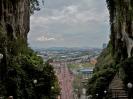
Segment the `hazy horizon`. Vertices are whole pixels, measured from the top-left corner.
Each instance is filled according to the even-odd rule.
[[[34,47],[28,46],[31,47],[33,50],[38,49],[56,49],[54,48],[58,49],[62,49],[60,48],[64,49],[62,48],[73,49],[103,49],[103,47],[98,47],[100,48],[96,47],[65,47],[61,46],[63,47],[58,46],[56,47],[57,46],[49,47]]]

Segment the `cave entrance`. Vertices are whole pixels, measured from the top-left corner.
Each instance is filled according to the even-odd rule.
[[[48,58],[52,58],[56,63],[53,62],[53,66],[58,67],[56,70],[58,79],[61,85],[62,92],[65,92],[61,94],[61,99],[72,99],[72,93],[71,93],[74,89],[74,94],[75,92],[78,97],[85,95],[86,93],[85,85],[86,81],[81,79],[89,75],[85,72],[88,72],[88,68],[89,66],[89,71],[91,71],[90,78],[92,75],[93,69],[95,64],[97,60],[95,59],[101,51],[101,49],[106,48],[109,40],[109,15],[107,7],[106,2],[105,0],[66,0],[68,1],[62,0],[58,0],[54,1],[52,0],[49,0],[45,1],[45,8],[31,16],[31,30],[29,34],[29,42],[31,47],[42,53],[43,57]],[[68,76],[71,75],[70,68],[74,71],[78,70],[79,73],[80,71],[82,76],[76,75],[76,77],[70,76],[72,77]],[[69,65],[66,63],[70,62],[71,64]],[[71,83],[74,86],[70,86]],[[88,67],[86,68],[86,63]],[[51,54],[48,53],[53,53]],[[75,66],[76,63],[76,68]]]

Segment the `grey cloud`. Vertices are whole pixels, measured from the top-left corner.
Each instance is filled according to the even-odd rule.
[[[102,44],[103,43],[108,41],[109,31],[108,12],[106,6],[105,0],[59,0],[45,0],[45,8],[43,9],[39,12],[35,13],[35,15],[31,16],[31,30],[29,36],[29,42],[31,46],[35,46],[35,44],[38,44],[38,46],[42,47],[42,45],[46,47],[53,46],[64,46],[68,47],[77,46],[93,46],[100,47]],[[43,36],[43,33],[51,33],[52,37],[57,37],[57,35],[61,35],[61,39],[62,37],[64,39],[60,41],[57,40],[53,42],[55,43],[51,42],[39,43],[35,38]],[[89,43],[92,42],[94,43]],[[96,40],[97,38],[97,42]]]

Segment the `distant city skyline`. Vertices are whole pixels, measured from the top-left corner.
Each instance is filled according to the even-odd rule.
[[[108,43],[109,39],[109,16],[108,11],[106,5],[106,0],[59,0],[53,1],[55,0],[45,0],[45,3],[43,7],[42,5],[41,11],[35,12],[35,14],[31,16],[31,28],[30,32],[28,36],[28,42],[30,47],[35,48],[40,48],[59,47],[69,47],[67,48],[74,47],[85,47],[102,48],[103,43]]]

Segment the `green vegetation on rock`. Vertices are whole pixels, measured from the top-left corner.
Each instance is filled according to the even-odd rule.
[[[102,97],[104,93],[102,92],[106,89],[108,89],[110,83],[115,74],[119,75],[119,79],[122,79],[124,84],[125,84],[125,88],[127,87],[127,83],[131,82],[132,84],[133,82],[132,78],[133,72],[133,58],[132,60],[133,54],[133,45],[132,47],[133,39],[132,41],[133,35],[132,36],[133,30],[133,26],[132,28],[133,22],[132,24],[133,18],[133,1],[131,0],[106,0],[110,15],[110,29],[111,31],[110,42],[108,46],[108,48],[103,51],[98,59],[98,62],[94,71],[94,75],[93,75],[92,79],[89,80],[88,85],[88,94],[93,94],[91,95],[96,96],[97,92],[99,94],[98,99],[103,99],[103,97]],[[124,89],[123,90],[125,89],[121,87],[120,89]],[[115,79],[112,80],[115,81]],[[133,92],[132,90],[131,93]],[[95,96],[94,99],[96,98]]]
[[[129,58],[122,62],[118,65],[120,69],[120,72],[121,78],[123,81],[125,85],[125,88],[127,88],[127,83],[131,82],[132,84],[133,82],[133,78],[132,80],[133,76],[133,57],[132,57],[130,58]]]
[[[115,74],[116,70],[116,68],[114,64],[113,58],[111,54],[111,47],[109,44],[108,47],[105,49],[104,50],[101,54],[98,59],[98,64],[97,62],[96,66],[94,70],[94,73],[91,79],[89,79],[88,83],[88,87],[87,94],[90,95],[90,94],[94,96],[93,97],[94,99],[96,98],[96,94],[100,94],[98,98],[99,99],[103,99],[104,94],[104,90],[108,90],[108,87],[111,81]]]
[[[47,99],[51,99],[51,97],[56,96],[58,95],[60,91],[57,79],[57,77],[56,77],[52,66],[47,62],[44,65],[43,59],[39,57],[29,48],[27,46],[26,42],[21,39],[12,40],[12,41],[7,38],[6,36],[2,35],[0,37],[0,47],[1,45],[0,51],[4,56],[5,57],[1,60],[0,67],[1,65],[0,73],[0,77],[1,81],[0,82],[0,96],[4,96],[7,97],[11,95],[14,96],[14,99],[41,99],[45,97],[47,97]],[[37,80],[37,84],[32,83],[34,82],[32,81]],[[54,86],[54,90],[50,88]]]

